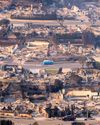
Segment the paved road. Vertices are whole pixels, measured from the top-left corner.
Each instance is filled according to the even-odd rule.
[[[55,64],[51,65],[44,65],[40,62],[35,62],[37,63],[33,62],[30,62],[24,63],[23,67],[24,65],[24,68],[29,69],[59,69],[61,67],[64,69],[73,69],[71,70],[76,69],[81,67],[81,64],[78,62],[72,62],[62,61],[60,62],[56,62]],[[3,63],[1,64],[15,65],[16,65],[16,62],[11,61],[13,62],[10,61],[8,62]]]
[[[43,120],[37,120],[38,121],[39,125],[71,125],[72,122],[69,121],[65,121],[65,122],[61,120],[57,120],[51,119],[52,120],[48,119],[47,120],[41,119]],[[36,120],[32,119],[21,119],[23,118],[19,119],[9,118],[8,119],[13,121],[15,124],[16,125],[28,125],[33,124]],[[85,121],[82,121],[86,123],[86,125],[94,125],[97,124],[95,125],[100,125],[100,122],[98,122],[94,120],[89,120]],[[0,119],[1,119],[1,118],[0,117]]]
[[[22,20],[14,19],[10,19],[10,21],[14,24],[18,24],[29,23],[33,23],[35,25],[42,25],[55,26],[59,26],[60,25],[59,21],[53,20]],[[72,20],[66,20],[62,23],[66,26],[69,25],[88,25],[91,23],[88,22],[84,22],[78,21],[74,20],[76,21]]]
[[[29,23],[33,23],[35,25],[41,25],[54,26],[59,26],[60,25],[59,21],[55,20],[26,20],[12,19],[8,19],[14,24],[20,24]],[[71,25],[78,25],[83,26],[81,25],[86,26],[87,25],[88,26],[92,24],[89,22],[83,22],[76,20],[64,20],[63,24],[64,26]],[[95,26],[96,25],[100,26],[100,21],[96,21],[98,22],[95,22]]]
[[[69,68],[67,69],[71,68],[69,69],[75,69],[81,67],[80,63],[76,62],[72,62],[62,61],[63,62],[58,62],[53,65],[43,65],[40,63],[36,64],[38,63],[31,63],[33,62],[24,64],[24,67],[28,69],[39,69],[50,68],[53,69],[51,68],[55,68],[59,69],[60,67],[65,68]]]

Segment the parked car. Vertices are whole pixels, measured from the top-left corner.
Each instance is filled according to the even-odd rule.
[[[54,61],[52,60],[45,60],[41,63],[44,65],[53,65],[54,63]]]

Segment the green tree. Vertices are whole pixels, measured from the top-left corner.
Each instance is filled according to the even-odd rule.
[[[85,123],[83,122],[73,122],[72,125],[85,125]]]
[[[4,25],[7,26],[11,23],[10,22],[8,19],[4,19],[0,20],[0,26]]]
[[[46,5],[49,5],[53,3],[53,0],[43,0],[43,3],[46,3]]]
[[[39,125],[38,122],[34,122],[33,125]]]
[[[7,19],[3,19],[1,20],[0,21],[0,28],[1,26],[0,33],[0,37],[3,38],[7,36],[10,30],[10,21]]]
[[[8,120],[1,120],[0,123],[0,125],[14,125],[14,123],[12,121]]]

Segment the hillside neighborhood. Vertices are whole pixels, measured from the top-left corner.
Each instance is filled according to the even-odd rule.
[[[0,125],[4,125],[3,122],[8,125],[68,125],[100,125],[100,4],[99,0],[92,1],[94,0],[82,0],[81,2],[78,0],[59,0],[59,2],[56,0],[37,0],[1,0],[0,3]]]

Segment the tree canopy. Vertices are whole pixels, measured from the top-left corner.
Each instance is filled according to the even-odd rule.
[[[0,26],[5,25],[11,24],[9,23],[11,22],[7,19],[4,19],[0,20]]]

